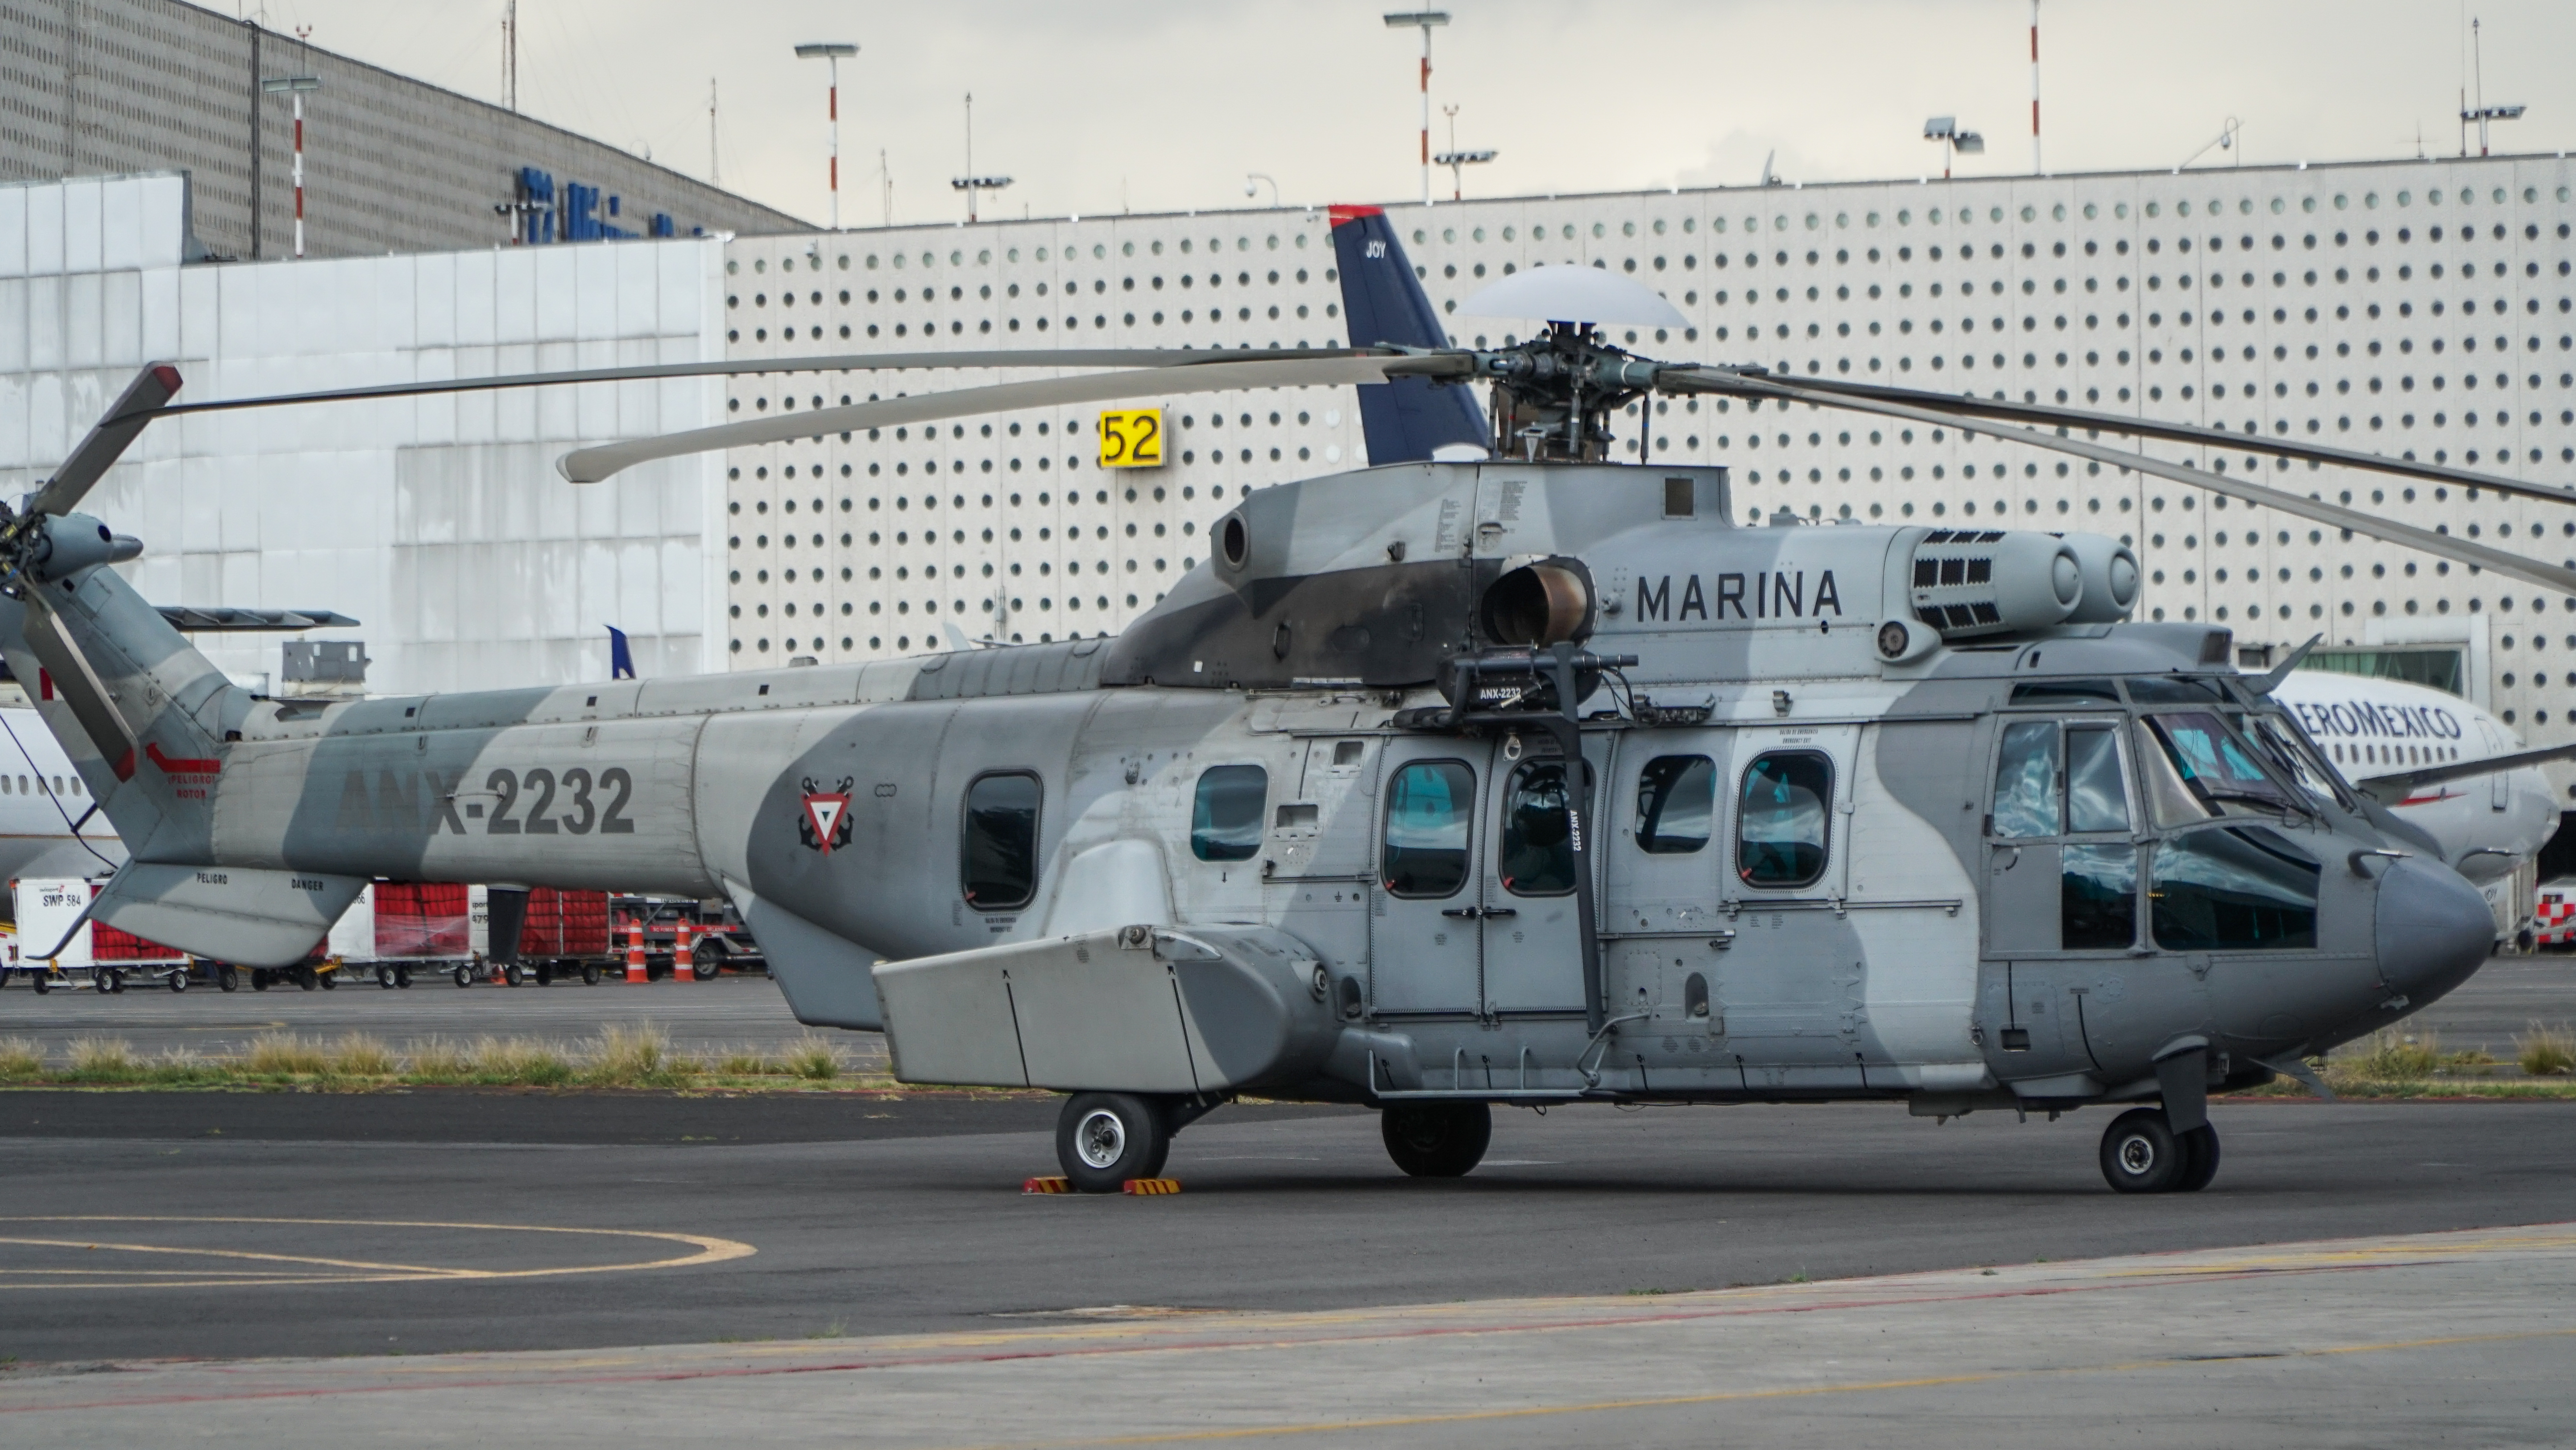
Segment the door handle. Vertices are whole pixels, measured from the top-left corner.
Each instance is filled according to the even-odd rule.
[[[1486,918],[1509,918],[1517,916],[1516,909],[1510,908],[1483,908],[1480,914]]]
[[[1448,917],[1469,919],[1488,918],[1508,918],[1516,916],[1516,908],[1489,908],[1477,906],[1443,908],[1441,914]]]

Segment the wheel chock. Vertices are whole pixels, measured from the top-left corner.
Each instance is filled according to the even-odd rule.
[[[1125,1194],[1135,1196],[1154,1196],[1178,1194],[1181,1190],[1181,1184],[1174,1178],[1140,1178],[1126,1180],[1122,1190]]]
[[[1023,1194],[1068,1194],[1073,1191],[1068,1178],[1061,1176],[1036,1176],[1024,1180]]]

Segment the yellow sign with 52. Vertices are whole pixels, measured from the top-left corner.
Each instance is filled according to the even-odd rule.
[[[1146,468],[1163,466],[1163,418],[1159,407],[1118,411],[1104,411],[1099,418],[1100,447],[1098,465],[1104,468]]]

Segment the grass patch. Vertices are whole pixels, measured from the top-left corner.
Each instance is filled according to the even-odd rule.
[[[487,1036],[463,1042],[431,1037],[400,1053],[378,1037],[353,1032],[335,1040],[285,1033],[263,1033],[234,1055],[207,1059],[174,1051],[158,1059],[141,1056],[121,1037],[76,1038],[60,1061],[49,1061],[40,1043],[24,1038],[0,1039],[0,1084],[17,1086],[204,1087],[364,1091],[416,1086],[737,1090],[804,1090],[833,1086],[892,1091],[898,1086],[882,1074],[854,1075],[836,1043],[810,1035],[775,1058],[744,1047],[709,1056],[675,1050],[662,1028],[609,1026],[593,1038],[569,1044],[536,1038]]]
[[[329,1072],[331,1061],[329,1051],[320,1040],[289,1033],[271,1032],[254,1038],[239,1059],[242,1069],[254,1075],[285,1078]]]
[[[2546,1027],[2535,1021],[2528,1032],[2516,1035],[2517,1063],[2528,1077],[2543,1078],[2576,1074],[2576,1035],[2564,1022],[2555,1028]],[[0,1071],[6,1071],[5,1045],[0,1045]]]
[[[73,1043],[69,1054],[67,1078],[72,1081],[86,1083],[119,1083],[136,1081],[142,1074],[142,1065],[134,1055],[130,1044],[121,1038],[81,1038]]]
[[[809,1034],[789,1050],[784,1065],[794,1076],[809,1081],[821,1082],[833,1080],[839,1076],[842,1066],[836,1047],[826,1039]]]

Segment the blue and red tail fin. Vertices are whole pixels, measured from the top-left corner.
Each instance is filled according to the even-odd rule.
[[[1372,206],[1333,206],[1329,215],[1351,345],[1441,348],[1451,345],[1438,313],[1424,291],[1382,209]],[[1434,449],[1454,443],[1484,448],[1491,437],[1484,415],[1466,386],[1405,377],[1386,384],[1360,385],[1357,390],[1369,461],[1375,465],[1431,459]]]

